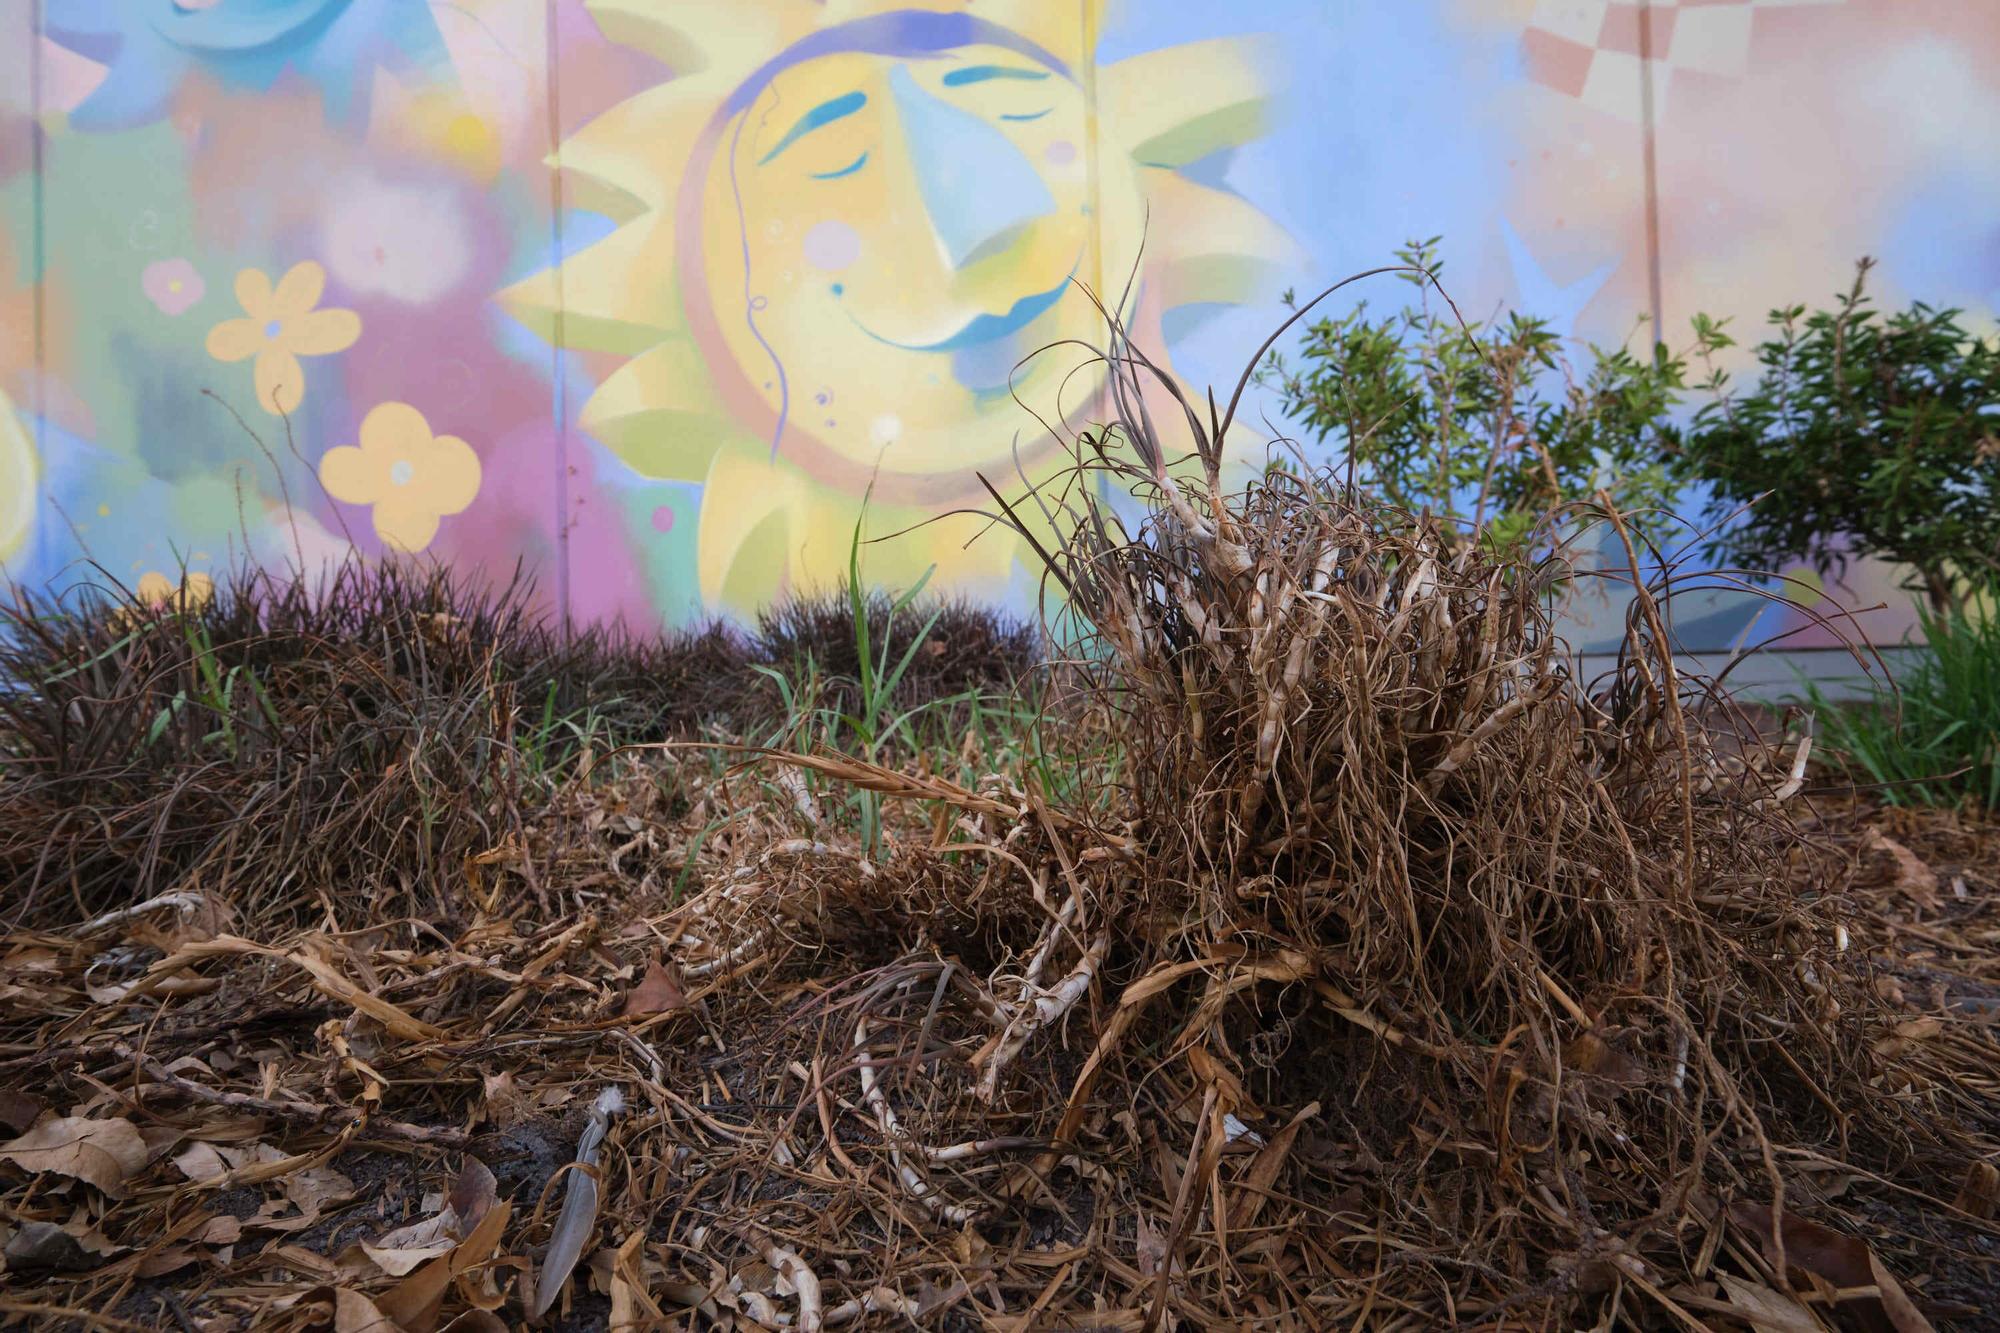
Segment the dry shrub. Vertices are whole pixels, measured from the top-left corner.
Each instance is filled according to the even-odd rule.
[[[824,753],[786,761],[934,808],[933,840],[879,867],[818,842],[787,843],[686,907],[683,962],[703,978],[778,961],[794,977],[842,977],[807,1008],[814,1070],[858,1079],[902,1194],[947,1231],[977,1219],[1018,1244],[1022,1225],[1100,1240],[1105,1298],[1154,1322],[1169,1308],[1199,1327],[1234,1327],[1244,1309],[1285,1310],[1311,1328],[1396,1309],[1414,1318],[1564,1324],[1613,1299],[1643,1303],[1714,1264],[1731,1200],[1784,1200],[1788,1166],[1817,1155],[1948,1189],[1967,1148],[1952,1120],[1966,1101],[1892,1026],[1823,886],[1839,878],[1787,812],[1799,771],[1712,745],[1703,718],[1730,708],[1719,687],[1676,670],[1667,623],[1681,573],[1632,551],[1627,571],[1579,571],[1559,534],[1512,556],[1359,494],[1334,471],[1272,471],[1239,488],[1225,484],[1221,448],[1229,417],[1180,401],[1192,449],[1175,467],[1143,395],[1171,385],[1113,323],[1117,423],[1078,442],[1075,482],[1034,501],[995,499],[1024,536],[1027,504],[1062,505],[1068,539],[1044,559],[1084,634],[1068,667],[1070,723],[1094,714],[1121,742],[1119,820],[1051,804],[1033,781],[967,787]],[[1622,578],[1633,596],[1619,668],[1603,681],[1579,681],[1550,609],[1556,586],[1584,576]],[[1097,499],[1100,480],[1145,496],[1147,517],[1131,531]],[[1566,517],[1630,531],[1621,515],[1603,510]]]

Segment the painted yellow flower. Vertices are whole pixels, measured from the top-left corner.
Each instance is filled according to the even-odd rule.
[[[235,293],[246,317],[226,320],[212,327],[206,341],[207,352],[218,361],[235,362],[254,357],[254,381],[259,405],[275,416],[295,412],[304,397],[304,378],[298,357],[334,354],[353,345],[361,333],[361,318],[352,310],[336,308],[315,309],[325,286],[325,271],[317,262],[305,261],[287,271],[274,288],[268,276],[259,269],[242,269],[235,281]]]
[[[120,610],[113,618],[114,625],[124,629],[164,612],[187,614],[198,612],[214,599],[213,577],[205,573],[189,572],[178,586],[167,574],[151,570],[142,576],[134,590],[132,604]]]
[[[462,438],[434,435],[424,415],[409,404],[388,401],[371,410],[361,424],[359,445],[332,448],[321,459],[318,476],[329,494],[342,502],[371,505],[375,532],[392,549],[414,552],[424,550],[435,537],[442,517],[461,512],[471,504],[481,485],[479,457]]]

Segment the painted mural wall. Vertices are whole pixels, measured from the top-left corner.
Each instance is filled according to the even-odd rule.
[[[784,589],[838,578],[866,498],[869,576],[905,584],[932,565],[950,587],[1025,604],[1036,585],[1019,548],[969,515],[986,476],[1038,481],[1058,463],[1050,428],[1094,418],[1100,381],[1077,346],[1100,326],[1087,292],[1123,292],[1136,335],[1191,385],[1228,384],[1280,314],[1277,295],[1383,261],[1403,239],[1443,233],[1447,284],[1468,310],[1527,309],[1574,338],[1617,343],[1652,313],[1673,338],[1697,308],[1754,327],[1774,304],[1830,296],[1863,253],[1880,257],[1883,300],[1959,304],[1988,326],[2000,301],[2000,6],[1953,0],[1247,0],[178,0],[0,0],[0,559],[10,580],[57,585],[111,575],[157,594],[244,557],[276,563],[413,552],[481,570],[534,569],[551,608],[645,627],[753,607]],[[1797,628],[1720,592],[1683,609],[1682,632],[1700,647]],[[1869,628],[1893,639],[1906,620],[1889,571],[1859,569],[1840,599],[1893,604]]]

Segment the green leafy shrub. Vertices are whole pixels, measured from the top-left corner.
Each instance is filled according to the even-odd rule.
[[[1347,314],[1314,319],[1291,360],[1274,354],[1260,370],[1260,380],[1281,392],[1288,415],[1345,456],[1350,478],[1410,514],[1428,512],[1499,547],[1518,545],[1561,507],[1605,492],[1643,528],[1662,521],[1676,484],[1669,470],[1676,443],[1669,417],[1685,387],[1688,358],[1657,347],[1643,358],[1626,349],[1590,348],[1587,367],[1567,361],[1560,338],[1541,318],[1515,311],[1491,322],[1468,324],[1432,303],[1438,237],[1398,250],[1409,271],[1399,275],[1426,293],[1413,304],[1378,318],[1363,301]]]
[[[1918,304],[1883,319],[1865,290],[1873,261],[1864,259],[1834,309],[1807,313],[1801,304],[1771,312],[1777,335],[1756,349],[1762,373],[1754,390],[1740,396],[1722,392],[1696,416],[1677,470],[1712,487],[1708,517],[1721,525],[1706,553],[1746,568],[1772,569],[1804,559],[1823,575],[1858,557],[1879,557],[1913,569],[1910,585],[1938,614],[1962,605],[1967,593],[2000,570],[2000,346],[1967,332],[1955,311]],[[1710,325],[1707,341],[1712,348],[1730,345],[1730,339]],[[1720,391],[1728,378],[1718,372],[1710,381]],[[1727,521],[1754,502],[1751,514]]]

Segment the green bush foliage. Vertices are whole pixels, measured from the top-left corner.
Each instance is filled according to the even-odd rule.
[[[1962,605],[1967,593],[2000,572],[2000,348],[1968,332],[1958,311],[1919,304],[1884,318],[1866,292],[1872,261],[1864,259],[1833,309],[1811,312],[1798,304],[1771,312],[1776,334],[1756,349],[1762,375],[1749,393],[1730,394],[1719,371],[1711,379],[1719,396],[1701,410],[1686,438],[1678,473],[1710,485],[1709,518],[1718,525],[1707,554],[1747,568],[1772,569],[1803,559],[1824,575],[1859,557],[1878,557],[1912,569],[1910,584],[1938,614]],[[1732,344],[1718,326],[1702,320],[1705,345],[1715,349]]]
[[[1260,370],[1261,381],[1281,392],[1288,415],[1348,464],[1350,478],[1405,511],[1435,515],[1450,528],[1503,548],[1527,542],[1553,512],[1603,492],[1644,529],[1661,524],[1677,483],[1670,467],[1677,443],[1669,417],[1686,387],[1689,354],[1589,347],[1587,365],[1572,364],[1546,320],[1518,311],[1485,323],[1463,323],[1454,309],[1440,309],[1430,294],[1440,267],[1436,238],[1412,242],[1397,252],[1408,268],[1400,276],[1424,293],[1416,302],[1379,316],[1364,301],[1347,314],[1320,317],[1307,324],[1299,347],[1290,358],[1273,355]]]

